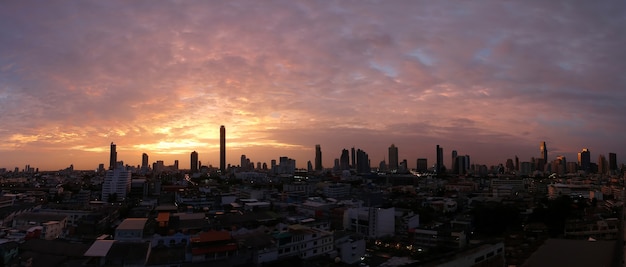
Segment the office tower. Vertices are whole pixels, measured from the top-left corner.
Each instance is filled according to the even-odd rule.
[[[247,170],[254,169],[250,167],[251,161],[246,155],[241,155],[240,162],[240,169],[245,171]]]
[[[398,154],[398,148],[393,144],[388,148],[389,162],[389,170],[398,170],[399,163]]]
[[[455,158],[454,167],[454,173],[458,174],[459,175],[463,175],[467,172],[466,171],[467,168],[465,164],[467,163],[466,158],[465,156],[458,156],[458,154]]]
[[[117,163],[117,159],[116,144],[112,142],[111,141],[110,148],[110,163],[109,170],[112,170],[116,167]]]
[[[220,170],[223,172],[227,171],[226,170],[226,136],[225,127],[222,125],[220,128]]]
[[[616,153],[609,153],[609,171],[613,172],[617,171],[618,168],[617,167]]]
[[[417,161],[417,166],[416,170],[419,172],[427,172],[428,170],[428,166],[427,159],[425,158],[418,158]]]
[[[519,172],[520,168],[520,164],[518,156],[515,156],[515,171],[518,172]]]
[[[315,170],[318,171],[319,171],[323,170],[322,161],[322,156],[321,147],[318,143],[315,147]]]
[[[180,161],[176,160],[174,162],[173,169],[174,167],[174,171],[178,171],[179,167],[179,162]],[[201,162],[198,162],[198,166],[201,166]]]
[[[604,155],[599,155],[598,161],[597,166],[598,164],[598,174],[606,174],[608,169],[608,163]]]
[[[192,151],[190,157],[190,169],[192,173],[194,173],[198,171],[198,154],[196,151]]]
[[[506,164],[505,162],[506,171],[508,172],[512,172],[514,170],[515,166],[513,160],[514,159],[507,159]]]
[[[149,164],[148,158],[148,154],[144,153],[142,155],[142,160],[141,169],[143,170],[147,170],[149,166],[148,164]]]
[[[351,168],[356,168],[356,151],[354,147],[352,147],[351,150]]]
[[[359,148],[356,152],[357,162],[356,161],[357,167],[357,173],[368,173],[371,171],[370,162],[368,154],[364,151],[360,149]]]
[[[578,163],[580,170],[584,171],[584,172],[588,173],[591,171],[590,168],[590,152],[587,148],[583,148],[582,151],[578,153]]]
[[[313,167],[312,162],[309,160],[307,163],[307,170],[308,172],[312,172],[314,170]]]
[[[458,155],[458,152],[455,150],[453,150],[451,154],[451,165],[450,163],[451,169],[455,172],[453,173],[457,173],[458,170],[455,164],[456,164],[456,159]]]
[[[343,149],[340,157],[339,166],[341,170],[348,170],[350,169],[349,160],[349,152],[347,149]]]
[[[566,157],[564,156],[558,155],[554,161],[553,159],[551,166],[551,170],[553,173],[557,173],[559,175],[563,175],[566,173],[566,169],[567,165]]]
[[[131,187],[131,172],[127,170],[123,165],[123,163],[119,163],[111,170],[107,171],[104,180],[102,184],[102,192],[101,196],[103,201],[107,202],[108,201],[121,201],[125,200],[127,195],[130,191]]]
[[[436,147],[436,163],[435,170],[437,174],[441,174],[443,170],[443,148],[438,145]]]
[[[544,141],[545,142],[541,142],[541,148],[540,146],[541,152],[541,156],[540,156],[538,161],[537,162],[537,169],[541,171],[544,171],[545,169],[545,165],[548,164],[548,147],[546,146],[546,142]]]

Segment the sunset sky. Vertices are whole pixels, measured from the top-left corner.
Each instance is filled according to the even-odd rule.
[[[109,143],[117,143],[118,159],[134,166],[141,163],[141,153],[148,153],[152,162],[163,159],[168,166],[178,159],[182,168],[189,168],[189,154],[195,150],[204,165],[219,166],[219,126],[227,127],[227,162],[238,166],[241,153],[255,161],[266,162],[284,155],[296,159],[298,167],[305,167],[308,160],[314,161],[314,144],[321,144],[324,167],[331,167],[343,148],[359,147],[369,153],[373,167],[387,157],[387,149],[392,143],[399,147],[400,159],[407,159],[412,169],[418,157],[426,157],[433,165],[437,143],[444,148],[444,164],[449,165],[451,149],[471,156],[472,163],[497,164],[518,156],[522,162],[539,156],[539,143],[546,140],[551,159],[564,154],[570,162],[582,148],[589,148],[594,163],[600,154],[617,153],[618,164],[626,161],[626,1],[289,1],[1,1],[0,7],[0,168],[24,167],[27,163],[42,170],[58,170],[73,164],[76,169],[95,169],[100,162],[108,166]]]

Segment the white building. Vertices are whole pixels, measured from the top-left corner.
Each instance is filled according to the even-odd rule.
[[[340,232],[335,232],[335,238],[334,242],[336,253],[336,255],[332,255],[338,257],[343,262],[347,264],[354,264],[358,263],[365,254],[366,250],[366,245],[364,239],[357,236],[344,234]]]
[[[323,188],[323,193],[327,198],[331,198],[340,199],[347,197],[350,195],[350,188],[351,190],[350,184],[336,183],[334,184],[325,184]]]
[[[286,230],[273,234],[273,238],[276,245],[274,248],[258,251],[258,256],[257,261],[259,264],[280,259],[296,256],[302,259],[306,259],[331,253],[334,249],[334,242],[333,233],[319,229],[312,228],[301,225],[290,225]]]
[[[377,238],[394,235],[395,231],[395,208],[392,207],[387,209],[370,207],[363,207],[359,208],[351,208],[346,210],[344,214],[344,228],[361,234],[371,238]]]
[[[102,187],[102,201],[109,201],[109,196],[115,194],[117,201],[125,200],[131,188],[131,177],[132,175],[130,171],[126,170],[124,166],[118,163],[117,167],[113,170],[107,171]]]

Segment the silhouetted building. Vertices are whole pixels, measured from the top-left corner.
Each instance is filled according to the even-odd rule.
[[[142,155],[142,161],[141,170],[144,172],[148,171],[149,167],[148,154],[144,153]]]
[[[323,170],[322,161],[322,156],[321,147],[318,143],[315,147],[315,170],[318,171],[319,171]]]
[[[590,152],[587,148],[583,148],[582,151],[578,153],[578,163],[580,170],[584,171],[587,173],[591,172],[590,171]]]
[[[199,168],[198,167],[198,153],[195,151],[193,151],[190,156],[191,163],[190,164],[190,169],[192,173],[193,173],[197,172]]]
[[[368,154],[359,148],[356,153],[357,160],[356,165],[357,163],[357,173],[367,173],[371,172],[371,167]]]
[[[617,163],[616,157],[616,153],[609,153],[609,171],[613,172],[617,171],[618,168]]]
[[[435,171],[438,175],[442,173],[443,169],[443,148],[438,145],[436,147],[436,162]]]
[[[352,147],[351,150],[351,168],[356,168],[356,151],[354,147]]]
[[[604,155],[599,155],[598,161],[597,166],[598,164],[598,173],[601,174],[606,174],[608,170],[608,163]]]
[[[346,170],[350,169],[349,160],[349,152],[347,149],[343,149],[340,158],[340,169],[342,170]]]
[[[417,166],[416,170],[419,172],[424,172],[428,171],[428,166],[427,159],[425,158],[418,158],[417,161]]]
[[[117,162],[117,158],[116,145],[115,143],[111,142],[110,147],[110,163],[109,170],[113,170],[116,166]]]
[[[226,134],[225,127],[222,125],[220,128],[220,170],[223,172],[225,172],[226,168]]]
[[[545,140],[544,142],[542,142],[540,147],[541,155],[540,159],[542,159],[542,164],[537,167],[543,171],[545,168],[545,163],[546,165],[549,161],[548,160],[548,152]]]
[[[398,170],[399,163],[398,154],[398,148],[393,144],[388,148],[389,162],[389,170]]]

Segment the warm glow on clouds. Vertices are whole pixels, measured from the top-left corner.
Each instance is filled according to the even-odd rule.
[[[181,168],[189,168],[189,153],[197,150],[203,164],[219,165],[219,126],[226,125],[228,162],[237,166],[242,153],[256,162],[266,162],[284,155],[296,159],[300,168],[314,158],[314,144],[321,144],[324,166],[331,167],[343,148],[358,147],[369,153],[373,165],[386,158],[387,149],[393,142],[412,168],[419,156],[434,161],[435,145],[442,145],[447,156],[453,149],[472,156],[474,163],[495,164],[518,155],[523,162],[538,154],[540,141],[547,141],[551,157],[562,153],[571,161],[584,146],[591,150],[594,161],[599,154],[617,153],[619,163],[626,158],[624,107],[626,100],[626,59],[624,22],[626,6],[622,1],[581,2],[559,1],[504,2],[432,1],[274,1],[195,1],[92,1],[32,3],[28,1],[11,1],[0,4],[0,131],[0,167],[30,166],[55,170],[74,164],[77,169],[95,169],[99,163],[108,164],[109,143],[118,144],[118,158],[132,165],[140,164],[142,152],[150,155],[150,161],[163,160],[168,165],[179,159]]]

